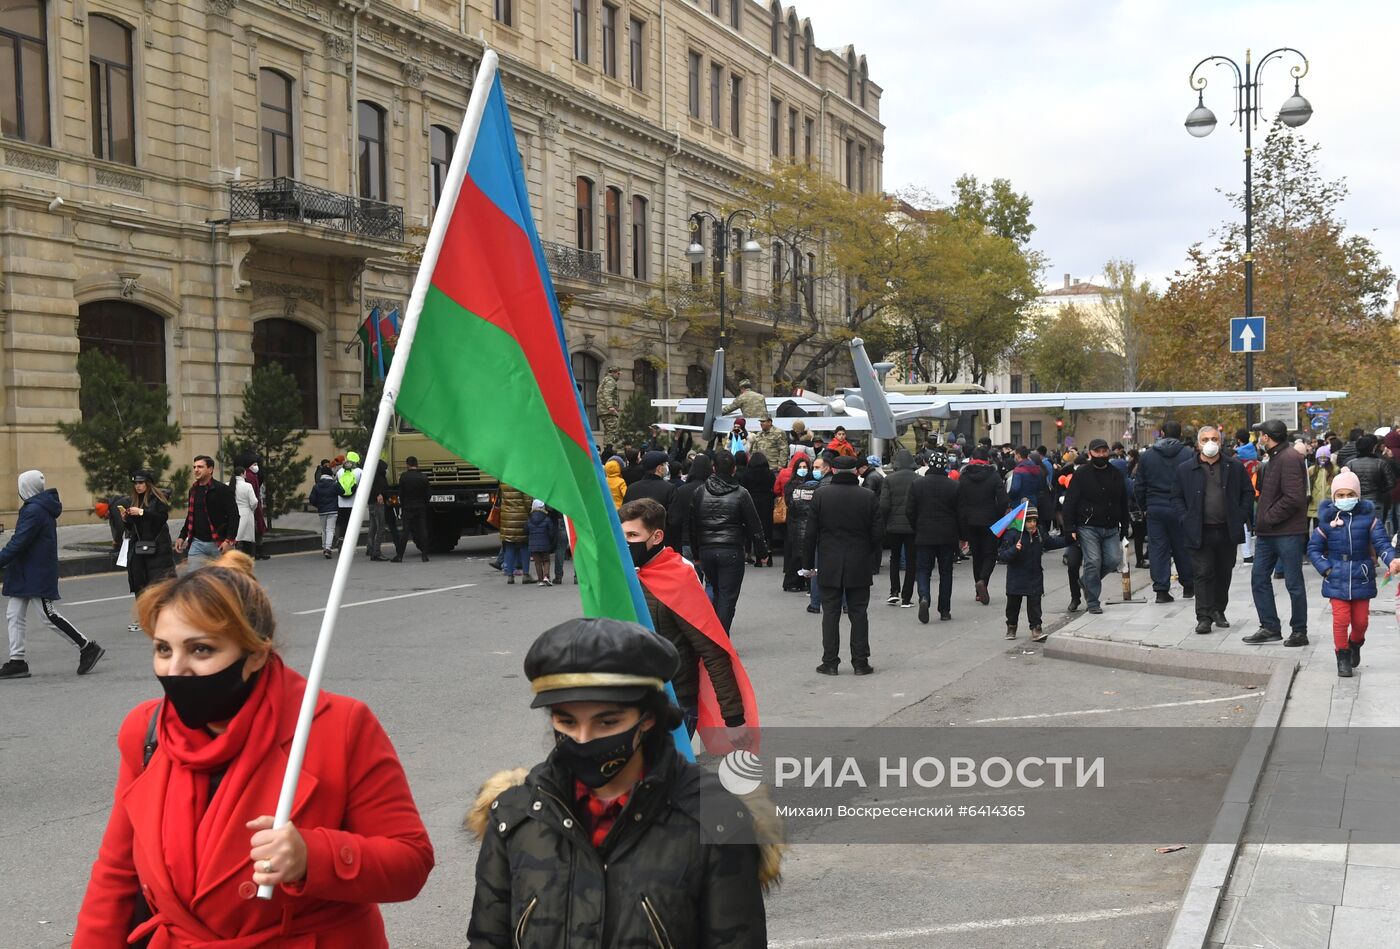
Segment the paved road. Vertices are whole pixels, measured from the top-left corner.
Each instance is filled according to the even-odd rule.
[[[527,711],[528,692],[519,664],[537,632],[579,611],[576,587],[509,586],[485,564],[487,540],[476,539],[429,564],[356,564],[327,679],[327,688],[363,699],[376,711],[398,748],[437,851],[437,868],[418,901],[386,910],[394,946],[463,945],[476,851],[459,822],[480,781],[499,768],[534,764],[550,745],[545,719]],[[1138,848],[964,848],[826,847],[811,844],[793,848],[785,885],[769,902],[773,945],[812,945],[1145,946],[1164,929],[1191,862],[1188,853],[1164,858]],[[1007,644],[998,596],[988,608],[975,604],[963,565],[951,623],[919,625],[913,611],[873,605],[873,677],[825,678],[812,671],[819,658],[818,618],[804,613],[805,599],[779,592],[780,570],[750,570],[733,632],[762,701],[765,725],[962,723],[981,718],[1167,703],[1221,695],[1219,687],[1044,660],[1024,640]],[[130,606],[123,577],[108,575],[63,581],[64,613],[108,648],[108,655],[92,677],[75,678],[76,654],[58,635],[30,623],[30,680],[0,683],[0,864],[10,908],[0,947],[65,946],[106,815],[115,768],[114,731],[127,709],[156,693],[145,636],[125,632]],[[315,554],[282,556],[259,566],[279,611],[281,649],[294,668],[307,668],[332,565]],[[1206,705],[1124,713],[1120,723],[1185,725],[1219,721],[1220,707]],[[1061,610],[1067,598],[1057,555],[1047,557],[1048,603]]]

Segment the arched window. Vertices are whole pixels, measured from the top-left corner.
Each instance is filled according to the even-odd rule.
[[[261,178],[295,177],[294,158],[295,141],[293,119],[292,79],[277,70],[265,68],[259,71],[260,117],[259,158]]]
[[[641,196],[633,196],[632,201],[631,227],[632,275],[637,280],[649,280],[649,235],[648,200]]]
[[[255,370],[274,364],[278,365],[296,381],[300,393],[302,413],[301,424],[309,429],[319,426],[319,401],[317,377],[317,333],[305,326],[292,320],[272,318],[255,322],[253,336],[253,366]]]
[[[863,108],[867,108],[868,69],[866,59],[862,56],[860,61],[859,74],[859,105]]]
[[[644,393],[648,399],[655,399],[660,398],[660,377],[657,369],[647,357],[634,359],[632,375],[634,392]]]
[[[802,69],[804,74],[809,77],[812,75],[813,49],[814,41],[812,28],[809,21],[804,27],[803,52],[803,65]]]
[[[576,352],[571,355],[571,366],[575,381],[579,388],[590,427],[595,429],[599,426],[597,410],[597,390],[600,379],[600,365],[598,359],[586,352]]]
[[[130,29],[107,16],[94,15],[89,18],[90,60],[90,114],[94,157],[111,161],[135,165],[133,59]]]
[[[856,66],[855,57],[853,51],[848,51],[847,56],[847,60],[846,93],[848,100],[855,101],[855,84]]]
[[[456,133],[448,127],[434,124],[430,130],[430,169],[433,207],[436,207],[441,198],[453,152],[455,148]]]
[[[795,68],[797,64],[796,50],[799,33],[795,12],[789,11],[787,26],[786,47],[788,64]]]
[[[12,0],[0,4],[0,136],[47,146],[50,142],[48,76],[45,3],[41,0]]]
[[[772,56],[777,57],[781,55],[782,22],[783,17],[780,3],[775,0],[771,6],[771,22],[770,51]]]
[[[614,274],[622,274],[622,240],[621,217],[622,193],[620,189],[608,186],[605,193],[605,251],[607,272]]]
[[[96,349],[114,358],[128,370],[134,379],[153,387],[166,384],[165,321],[160,315],[140,305],[118,300],[102,300],[79,306],[78,333],[81,354]]]
[[[594,184],[590,179],[581,176],[576,179],[576,245],[580,250],[589,251],[594,250]]]
[[[702,398],[707,395],[708,387],[708,373],[704,366],[692,364],[687,367],[686,378],[687,397],[696,398]]]
[[[388,192],[387,183],[387,167],[385,110],[369,101],[361,100],[358,104],[358,185],[360,197],[378,201],[386,201]]]

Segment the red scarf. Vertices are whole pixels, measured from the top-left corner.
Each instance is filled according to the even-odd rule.
[[[193,900],[200,876],[206,871],[199,860],[219,839],[234,815],[250,777],[260,767],[277,740],[278,725],[285,691],[285,668],[280,657],[273,653],[265,664],[249,697],[221,735],[212,735],[205,729],[192,729],[183,724],[167,700],[160,713],[160,746],[172,760],[162,819],[162,837],[174,891],[187,905]],[[210,774],[225,771],[214,801],[210,802]]]
[[[698,580],[694,567],[672,548],[665,548],[638,571],[639,579],[656,598],[726,651],[730,659],[745,711],[745,724],[753,733],[755,739],[751,751],[757,752],[758,712],[754,691],[740,659]],[[727,738],[718,700],[708,674],[701,664],[699,679],[699,701],[698,728],[707,749],[712,754],[723,755],[735,749]]]

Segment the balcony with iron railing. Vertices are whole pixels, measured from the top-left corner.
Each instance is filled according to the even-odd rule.
[[[739,291],[730,286],[726,301],[730,319],[754,326],[773,328],[775,324],[800,325],[807,322],[806,303],[801,297],[795,299],[785,296],[778,298],[749,291]],[[718,294],[707,285],[681,287],[671,292],[674,304],[683,310],[714,313],[718,308]]]
[[[285,177],[230,182],[230,237],[249,239],[281,249],[331,256],[367,259],[396,255],[405,252],[403,207],[369,199],[335,192]]]
[[[572,246],[555,242],[541,241],[542,247],[551,276],[556,284],[572,287],[599,287],[605,283],[601,252],[585,250]]]

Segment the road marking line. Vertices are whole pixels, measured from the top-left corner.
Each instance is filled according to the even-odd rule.
[[[970,921],[910,929],[885,931],[866,934],[789,940],[769,943],[770,949],[795,949],[799,947],[826,946],[841,946],[898,941],[938,935],[966,933],[1005,928],[1015,928],[1042,925],[1060,925],[1128,918],[1174,912],[1176,908],[1173,904],[1144,904],[1139,906],[1101,910]]]
[[[120,600],[131,599],[134,595],[129,593],[124,595],[78,601],[58,601],[64,606],[72,607],[93,604],[102,603]]]
[[[415,597],[472,587],[476,586],[474,582],[445,587],[408,593],[349,603],[342,603],[341,609],[356,607]],[[310,615],[325,612],[325,606],[314,609],[298,611],[291,615]]]
[[[1259,697],[1261,692],[1255,691],[1233,696],[1163,703],[1131,707],[1113,708],[1101,708],[981,719],[968,722],[965,724],[979,724],[1066,717],[1078,715],[1101,714],[1191,706],[1237,701],[1248,698]]]

